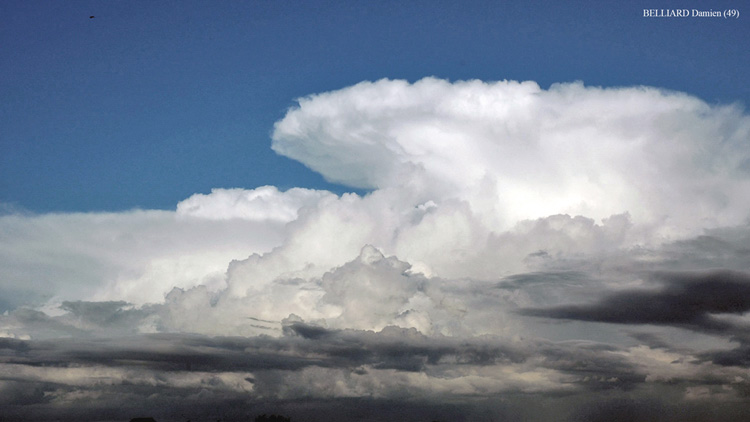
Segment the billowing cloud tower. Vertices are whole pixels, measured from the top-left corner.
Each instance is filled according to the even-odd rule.
[[[182,200],[175,211],[138,211],[106,214],[10,215],[1,216],[3,314],[0,318],[0,373],[0,406],[11,416],[51,417],[92,397],[107,406],[144,407],[170,420],[187,413],[238,420],[254,413],[282,411],[299,419],[321,420],[360,408],[357,420],[435,419],[466,420],[486,414],[513,420],[603,420],[615,413],[662,420],[733,419],[748,409],[750,330],[750,253],[750,119],[738,105],[711,105],[689,95],[646,87],[598,88],[572,82],[541,89],[535,82],[448,81],[428,77],[419,81],[379,80],[302,98],[274,127],[272,149],[323,175],[329,181],[368,191],[364,196],[298,188],[219,189]],[[93,404],[81,413],[95,415]]]

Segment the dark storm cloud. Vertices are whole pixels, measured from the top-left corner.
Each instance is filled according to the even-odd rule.
[[[58,308],[66,312],[58,316],[51,316],[41,311],[22,307],[0,315],[0,327],[18,329],[22,333],[36,339],[70,338],[90,338],[99,336],[110,337],[116,335],[131,336],[139,332],[144,324],[148,323],[147,319],[157,317],[157,313],[162,309],[164,305],[146,305],[140,308],[136,308],[131,304],[123,301],[103,302],[73,301],[65,301]]]
[[[459,339],[447,337],[427,337],[413,330],[389,327],[379,333],[354,330],[327,330],[315,326],[315,338],[305,342],[307,353],[328,356],[339,365],[350,368],[368,365],[378,369],[396,369],[402,371],[424,371],[432,367],[460,365],[475,366],[523,364],[533,362],[534,366],[562,372],[573,376],[568,382],[590,390],[612,389],[628,389],[645,380],[646,374],[642,372],[627,359],[624,348],[607,344],[585,341],[554,342],[540,339],[512,340],[493,337],[475,337],[467,339]],[[303,337],[310,334],[311,327],[301,322],[287,326],[287,333],[293,332]]]
[[[176,334],[156,334],[110,339],[93,338],[87,339],[58,339],[46,341],[15,342],[12,349],[1,357],[3,363],[43,366],[68,367],[72,365],[100,365],[118,367],[133,366],[158,371],[182,371],[186,370],[218,372],[223,371],[247,371],[267,369],[277,369],[294,370],[310,365],[322,365],[326,363],[317,358],[309,358],[301,353],[287,354],[294,346],[262,337],[252,338],[210,338],[199,336]]]
[[[709,268],[722,268],[732,270],[747,271],[750,260],[750,226],[744,226],[707,230],[705,234],[697,237],[678,241],[664,245],[661,255],[665,264],[673,269],[684,270],[697,270]]]
[[[406,371],[422,371],[425,365],[438,365],[448,360],[455,364],[478,365],[487,365],[506,362],[523,362],[528,352],[521,347],[502,343],[496,340],[478,338],[469,340],[462,340],[446,337],[428,337],[413,329],[406,329],[395,327],[387,327],[380,332],[353,330],[329,330],[295,321],[285,327],[285,333],[302,337],[305,341],[299,344],[309,353],[323,354],[331,357],[336,362],[347,367],[353,367],[361,365],[370,365],[379,369],[396,369]]]
[[[576,377],[571,382],[579,384],[587,389],[596,390],[615,388],[622,389],[628,389],[635,385],[644,381],[646,376],[637,369],[622,353],[624,349],[605,344],[579,341],[558,342],[560,343],[550,342],[540,343],[534,354],[538,356],[543,356],[544,360],[540,365],[567,373]]]
[[[215,372],[297,371],[307,367],[359,370],[364,367],[412,372],[424,371],[429,367],[477,366],[522,364],[535,358],[535,365],[568,373],[603,380],[617,377],[619,382],[636,382],[644,378],[617,352],[624,350],[614,346],[589,342],[554,342],[539,340],[514,341],[492,337],[455,338],[451,337],[427,337],[411,329],[389,327],[380,332],[353,330],[332,330],[296,322],[285,327],[285,336],[279,339],[265,336],[251,337],[212,337],[178,334],[158,334],[106,339],[57,339],[53,341],[28,341],[4,338],[0,344],[0,363],[50,368],[98,365],[109,367],[132,367],[160,372],[199,371]]]
[[[638,341],[642,344],[644,344],[653,349],[659,349],[672,350],[672,345],[671,345],[659,336],[653,333],[639,332],[628,333],[629,336]]]
[[[0,339],[0,363],[67,367],[73,365],[135,366],[160,371],[213,371],[298,370],[305,367],[354,368],[364,365],[370,365],[379,369],[394,369],[406,371],[420,371],[427,365],[437,365],[446,360],[458,365],[486,365],[505,362],[523,362],[530,352],[529,346],[507,345],[492,339],[459,340],[452,338],[433,338],[422,335],[415,330],[389,327],[379,333],[354,330],[331,330],[298,322],[285,326],[286,337],[276,338],[266,336],[250,337],[211,337],[181,334],[157,334],[114,338],[60,339],[41,341],[26,341],[14,339]]]
[[[11,338],[0,338],[0,355],[4,355],[9,352],[20,353],[29,351],[30,347],[29,343],[30,342]]]
[[[294,420],[397,420],[410,417],[431,420],[447,415],[453,420],[464,420],[464,415],[473,412],[468,404],[445,405],[428,400],[401,400],[362,398],[287,401],[268,394],[286,388],[283,373],[307,368],[338,368],[365,373],[360,367],[365,364],[380,368],[415,371],[450,354],[464,356],[458,360],[465,364],[488,362],[505,353],[487,344],[464,344],[451,340],[439,342],[407,330],[396,329],[385,333],[331,330],[299,323],[287,327],[285,337],[226,337],[216,338],[178,334],[147,335],[117,338],[59,339],[52,341],[29,341],[3,338],[0,344],[0,363],[10,368],[0,384],[4,399],[0,400],[0,412],[6,420],[125,420],[138,415],[157,416],[156,420],[218,419],[247,421],[260,414],[283,413],[295,416]],[[261,391],[260,396],[229,389],[205,389],[168,383],[169,374],[189,375],[197,371],[232,372],[252,371],[256,375],[245,379]],[[93,380],[90,385],[78,380],[42,380],[22,368],[38,368],[47,374],[50,368],[75,369],[90,368],[99,379],[102,368],[133,370],[148,381],[142,382],[125,379],[109,384]],[[63,406],[51,402],[51,397],[70,397]]]
[[[0,339],[0,358],[5,363],[54,366],[67,366],[79,364],[99,364],[111,366],[135,366],[167,371],[183,369],[220,371],[224,370],[249,371],[268,369],[296,370],[306,366],[339,367],[348,368],[366,365],[403,370],[420,370],[423,365],[436,365],[448,362],[459,365],[487,365],[499,363],[520,363],[539,352],[549,355],[558,363],[563,349],[554,349],[548,341],[505,342],[493,337],[483,337],[463,339],[448,337],[427,337],[412,329],[389,327],[380,332],[353,330],[331,330],[297,322],[286,327],[286,337],[211,337],[181,334],[158,334],[116,338],[62,339],[43,341]],[[609,346],[588,344],[576,345],[574,349],[602,350],[611,351],[616,349]],[[403,364],[410,361],[419,362],[419,367]]]
[[[739,327],[735,324],[716,318],[716,314],[741,314],[750,310],[750,277],[747,273],[727,271],[713,271],[709,272],[663,272],[652,274],[660,286],[650,290],[629,290],[611,294],[592,304],[580,305],[568,305],[545,308],[526,308],[519,311],[522,315],[560,319],[625,324],[644,324],[667,325],[709,332],[725,332],[731,330],[745,331],[747,327]]]
[[[578,271],[560,271],[556,272],[537,272],[517,274],[511,276],[505,277],[502,281],[497,284],[497,287],[503,289],[520,289],[532,285],[553,283],[557,285],[568,286],[579,286],[583,284],[582,282],[590,280],[588,274]]]
[[[247,421],[260,414],[284,413],[296,421],[423,420],[460,421],[503,417],[510,420],[599,420],[619,408],[629,415],[651,415],[650,405],[668,421],[675,405],[648,397],[651,390],[660,384],[646,381],[648,374],[628,357],[628,349],[607,344],[579,341],[554,342],[540,339],[513,339],[484,336],[461,338],[424,335],[412,329],[389,327],[379,332],[352,329],[334,330],[298,321],[285,321],[282,337],[212,337],[182,334],[159,334],[109,338],[34,340],[1,339],[0,346],[0,365],[7,370],[0,387],[9,399],[0,401],[0,412],[9,420],[126,420],[135,416],[154,416],[158,421],[214,419]],[[390,397],[315,397],[314,392],[301,390],[297,396],[283,396],[306,376],[319,377],[351,376],[372,377],[373,383],[383,382],[381,377],[434,374],[430,382],[441,382],[491,370],[499,365],[504,368],[522,368],[519,374],[549,370],[565,374],[561,385],[569,387],[540,393],[512,386],[501,394],[477,394],[471,401],[446,389],[427,395],[404,388]],[[235,374],[252,392],[223,385],[222,374]],[[675,378],[662,385],[679,391],[698,382]],[[632,399],[625,404],[596,405],[624,394]],[[90,371],[86,380],[59,375],[71,371]],[[180,381],[198,377],[198,386]],[[705,381],[714,385],[721,382],[707,375]],[[100,381],[109,375],[111,382]]]
[[[131,304],[123,301],[109,301],[101,302],[79,301],[64,301],[59,308],[69,313],[60,320],[70,323],[72,323],[84,329],[110,331],[114,329],[133,334],[137,332],[139,326],[145,318],[151,314],[157,307],[153,306],[145,306],[140,309],[133,308]]]
[[[123,301],[88,302],[83,301],[63,301],[60,308],[68,312],[72,315],[79,318],[95,321],[106,324],[114,320],[116,316],[120,316],[128,314],[122,309],[130,304]]]
[[[724,350],[701,353],[700,358],[706,361],[711,361],[717,365],[746,367],[750,366],[750,345],[746,341],[743,345],[731,350]]]
[[[46,337],[56,337],[83,336],[87,334],[86,331],[70,324],[62,319],[48,316],[46,313],[28,308],[19,308],[0,317],[3,322],[10,324],[16,324],[23,327],[39,336]]]

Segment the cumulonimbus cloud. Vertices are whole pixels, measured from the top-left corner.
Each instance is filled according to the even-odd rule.
[[[737,106],[712,106],[689,95],[645,87],[617,88],[587,87],[580,83],[557,84],[544,91],[536,83],[507,81],[488,83],[480,81],[451,82],[429,77],[414,83],[398,80],[379,80],[300,99],[298,105],[276,124],[273,136],[273,150],[303,163],[330,180],[353,186],[376,189],[413,185],[419,194],[467,199],[475,211],[497,213],[506,227],[520,220],[564,213],[599,219],[628,211],[638,222],[668,220],[673,227],[686,230],[696,226],[737,224],[747,219],[750,158],[746,145],[750,132],[750,121]]]
[[[185,199],[172,211],[0,216],[0,306],[0,373],[12,374],[1,381],[0,413],[52,420],[60,409],[86,409],[64,413],[69,420],[98,413],[93,403],[121,404],[126,400],[171,419],[191,414],[214,418],[213,409],[227,407],[238,420],[269,403],[303,416],[296,404],[307,399],[328,407],[319,419],[341,406],[385,409],[395,403],[423,418],[447,402],[473,413],[479,408],[513,419],[585,420],[606,414],[593,404],[627,391],[634,402],[673,412],[721,402],[728,415],[748,409],[747,339],[750,184],[750,118],[737,106],[711,105],[685,94],[644,87],[599,88],[571,82],[543,89],[533,82],[452,82],[430,78],[415,82],[380,80],[303,98],[274,127],[272,148],[338,183],[371,190],[365,196],[295,188],[217,189]],[[542,399],[550,412],[527,404]]]

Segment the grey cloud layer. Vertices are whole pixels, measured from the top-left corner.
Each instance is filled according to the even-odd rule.
[[[454,420],[469,420],[479,408],[496,415],[508,412],[525,414],[533,420],[579,420],[588,406],[627,396],[629,412],[643,412],[642,404],[665,407],[659,413],[661,420],[680,420],[679,407],[701,409],[710,400],[720,400],[724,413],[747,411],[747,381],[737,381],[748,371],[723,369],[706,362],[676,363],[675,355],[641,347],[620,347],[592,342],[525,340],[486,336],[470,338],[428,337],[410,329],[387,328],[380,332],[352,330],[330,330],[298,322],[287,323],[284,337],[209,337],[180,334],[139,335],[114,339],[31,341],[5,339],[0,343],[5,403],[0,403],[6,415],[19,414],[42,421],[57,411],[55,418],[71,421],[77,417],[101,417],[101,403],[120,403],[127,412],[146,411],[162,420],[178,420],[185,417],[220,417],[224,420],[241,420],[263,410],[286,411],[303,420],[348,419],[337,417],[336,409],[351,403],[372,408],[396,405],[420,418],[441,413],[447,403],[455,410]],[[307,401],[320,403],[312,417],[296,408]],[[541,402],[558,410],[547,415],[543,409],[524,408],[531,401]],[[365,416],[361,420],[387,420],[394,415],[386,413]]]
[[[746,273],[723,271],[715,271],[706,273],[656,273],[652,276],[663,285],[649,290],[631,290],[614,293],[590,305],[570,305],[538,309],[523,309],[519,312],[524,315],[576,320],[626,324],[649,324],[670,325],[692,329],[719,332],[735,329],[747,330],[750,326],[739,327],[731,323],[717,319],[712,315],[731,314],[741,315],[750,310],[750,276]]]

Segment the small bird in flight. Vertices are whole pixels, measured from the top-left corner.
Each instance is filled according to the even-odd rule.
[[[96,17],[92,15],[93,16],[89,16],[89,19],[92,19]]]

